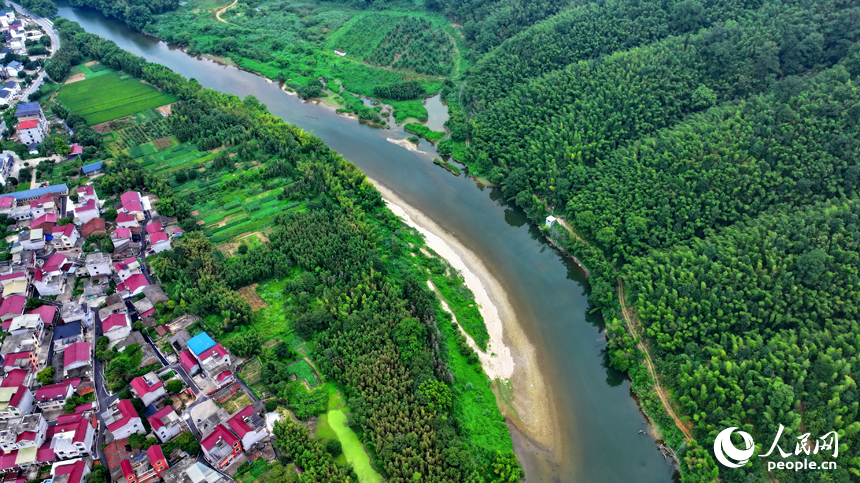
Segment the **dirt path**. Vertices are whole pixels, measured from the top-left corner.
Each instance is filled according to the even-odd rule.
[[[226,23],[230,23],[221,18],[221,14],[225,12],[227,10],[235,5],[238,1],[239,0],[234,0],[231,4],[227,6],[222,8],[216,12],[216,19],[221,22]]]
[[[657,373],[652,362],[650,354],[643,338],[641,338],[637,346],[645,355],[645,364],[651,377],[654,382],[654,389],[661,401],[667,413],[674,421],[677,427],[681,430],[684,435],[686,440],[692,440],[693,437],[689,429],[680,419],[675,412],[673,407],[665,390],[660,383]],[[637,317],[633,316],[627,305],[625,300],[623,283],[620,277],[618,278],[619,290],[619,302],[621,306],[624,319],[626,320],[628,329],[635,339],[643,333]]]

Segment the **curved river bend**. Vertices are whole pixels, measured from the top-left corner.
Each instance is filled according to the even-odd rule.
[[[403,131],[374,129],[334,113],[331,109],[303,102],[259,76],[188,55],[181,50],[131,30],[124,25],[90,9],[76,9],[60,3],[59,15],[77,22],[89,32],[111,39],[124,49],[200,82],[203,86],[242,97],[253,95],[278,117],[316,135],[376,181],[393,191],[406,203],[419,210],[484,261],[492,275],[501,283],[521,327],[536,350],[538,361],[553,411],[551,415],[559,443],[549,452],[537,448],[511,424],[512,436],[529,482],[626,483],[670,483],[673,471],[650,437],[639,435],[644,419],[631,394],[629,384],[619,372],[609,369],[602,350],[605,345],[598,318],[588,316],[587,284],[581,271],[546,243],[521,210],[505,202],[498,191],[478,188],[472,180],[455,177],[431,163],[435,150],[422,140],[419,153],[407,150],[386,140],[408,137]]]

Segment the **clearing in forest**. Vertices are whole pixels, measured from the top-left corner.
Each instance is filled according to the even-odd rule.
[[[243,365],[239,375],[245,382],[249,386],[259,383],[261,380],[261,363],[258,358],[253,358]]]
[[[241,288],[237,291],[251,306],[252,311],[257,311],[267,306],[266,302],[256,293],[256,289],[258,285],[257,283]]]
[[[57,98],[66,108],[83,116],[89,125],[97,124],[113,120],[124,116],[177,101],[174,96],[161,92],[151,86],[131,78],[124,80],[115,72],[110,71],[102,75],[66,85],[61,88]]]
[[[375,470],[365,449],[358,437],[347,424],[346,408],[342,398],[336,387],[332,384],[327,384],[323,387],[329,391],[328,412],[319,418],[319,425],[313,438],[320,440],[323,446],[330,440],[336,440],[341,442],[343,453],[333,460],[340,465],[350,464],[358,476],[359,483],[379,483],[383,480],[381,475]]]

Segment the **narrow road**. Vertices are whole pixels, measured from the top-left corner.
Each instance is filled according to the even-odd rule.
[[[52,54],[60,48],[61,44],[59,33],[55,30],[51,21],[45,18],[36,15],[19,5],[13,2],[7,0],[6,5],[14,8],[18,12],[29,17],[46,31],[51,40],[51,45],[50,50]]]
[[[237,4],[238,0],[234,0],[231,4],[227,6],[222,8],[216,12],[216,19],[221,22],[226,23],[230,23],[220,17],[222,13],[223,13],[230,8]]]
[[[620,277],[618,277],[619,297],[619,302],[621,306],[623,316],[627,323],[627,326],[631,336],[635,338],[640,337],[640,341],[637,346],[645,356],[645,364],[652,379],[654,384],[654,390],[660,399],[663,406],[668,415],[672,418],[678,428],[683,434],[687,441],[694,439],[691,432],[681,419],[677,416],[669,398],[661,384],[657,373],[652,362],[651,357],[642,335],[642,330],[635,316],[631,315],[625,300],[623,283]]]

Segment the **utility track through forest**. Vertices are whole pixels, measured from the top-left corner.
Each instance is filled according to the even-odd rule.
[[[221,14],[223,13],[230,8],[236,5],[238,1],[239,0],[234,0],[231,4],[222,8],[216,12],[216,19],[221,22],[226,23],[231,23],[221,18]]]
[[[638,349],[645,355],[645,364],[654,383],[654,389],[661,401],[667,414],[672,418],[676,425],[684,435],[685,440],[692,440],[693,437],[688,427],[680,419],[675,412],[667,393],[660,383],[643,336],[637,344]],[[642,329],[637,318],[632,314],[625,301],[623,281],[618,276],[619,302],[621,306],[623,316],[627,323],[627,326],[631,336],[635,338],[642,335]]]

